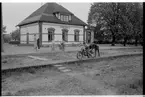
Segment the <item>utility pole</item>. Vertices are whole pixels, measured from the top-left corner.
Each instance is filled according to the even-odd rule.
[[[2,3],[0,3],[1,7],[1,52],[4,52],[3,45],[3,21],[2,8]]]

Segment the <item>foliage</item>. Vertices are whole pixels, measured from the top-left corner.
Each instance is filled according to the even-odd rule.
[[[5,32],[6,34],[6,26],[3,25],[3,30],[2,28],[4,34]]]
[[[95,23],[97,25],[95,26],[102,25],[101,27],[104,27],[108,29],[109,30],[110,30],[112,38],[112,44],[114,45],[116,34],[117,36],[117,27],[118,15],[117,13],[118,9],[118,5],[115,3],[93,3],[90,10],[88,21],[89,24]]]
[[[18,44],[16,45],[20,44],[20,41],[10,41],[9,44]]]
[[[4,43],[8,43],[11,39],[11,35],[9,34],[3,34]]]
[[[16,41],[16,40],[20,40],[20,34],[19,29],[16,29],[16,30],[12,32],[11,37],[12,35],[12,39]]]
[[[125,43],[130,39],[139,39],[139,37],[142,37],[143,39],[143,32],[142,30],[143,26],[142,22],[143,18],[143,10],[142,3],[93,3],[91,6],[88,18],[88,24],[94,26],[95,26],[96,30],[94,30],[95,34],[96,34],[95,38],[99,38],[98,37],[103,40],[104,40],[104,37],[110,37],[111,35],[112,42],[112,46],[117,41],[124,39],[124,43]],[[104,32],[100,30],[103,28],[106,28]],[[104,34],[105,31],[105,36]]]
[[[129,40],[131,39],[135,39],[140,37],[141,39],[142,27],[142,19],[143,15],[142,12],[143,14],[143,9],[141,7],[140,3],[123,3],[119,5],[121,6],[120,9],[121,9],[120,14],[121,14],[119,20],[120,18],[119,24],[121,25],[119,30],[123,31],[122,32],[121,35],[124,39],[124,43],[125,42],[127,41],[125,39]]]

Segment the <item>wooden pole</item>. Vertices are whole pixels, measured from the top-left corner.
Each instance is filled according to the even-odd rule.
[[[1,7],[1,52],[4,52],[3,45],[3,21],[2,8],[2,3],[0,3]]]

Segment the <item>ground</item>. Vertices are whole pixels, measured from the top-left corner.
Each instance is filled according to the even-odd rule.
[[[56,62],[58,63],[62,61],[66,61],[77,60],[76,54],[77,56],[77,51],[72,51],[74,52],[68,52],[62,53],[64,52],[52,53],[41,54],[35,55],[35,56],[43,58],[47,58],[49,60],[45,61],[37,60],[27,57],[30,55],[20,56],[22,57],[17,56],[17,57],[12,56],[2,57],[2,69],[13,68],[17,67],[30,66],[38,65],[43,64]],[[101,57],[105,56],[109,56],[119,54],[124,54],[137,52],[141,52],[143,51],[142,48],[138,48],[124,49],[120,48],[122,49],[104,49],[100,50],[100,53]]]
[[[52,52],[50,47],[41,47],[37,52],[35,51],[33,46],[21,46],[6,44],[5,42],[4,47],[4,53],[1,54],[4,55],[10,55],[21,54],[36,53],[48,53]],[[99,48],[101,49],[105,49],[120,48],[132,48],[136,47],[136,46],[130,45],[128,45],[125,47],[124,46],[120,44],[116,44],[116,46],[112,46],[109,44],[98,44]],[[81,47],[66,47],[66,51],[76,51],[80,50]],[[58,47],[55,47],[55,51],[60,51]],[[140,46],[138,46],[138,47],[142,47]]]
[[[129,56],[124,57],[103,59],[99,61],[76,62],[69,64],[60,64],[35,67],[24,68],[12,70],[2,71],[2,95],[17,95],[21,96],[26,95],[26,96],[33,95],[31,96],[48,95],[116,95],[124,95],[137,94],[142,95],[142,64],[143,66],[142,59],[142,55],[137,55],[135,56]],[[65,61],[76,60],[77,50],[80,50],[80,47],[76,48],[77,47],[71,48],[68,47],[66,51],[72,51],[70,52],[63,52],[51,53],[50,48],[42,48],[38,52],[34,52],[33,47],[21,47],[9,45],[7,44],[5,47],[5,53],[2,55],[2,68],[8,68],[34,65],[38,64]],[[105,46],[106,45],[100,45],[100,52],[101,56],[110,56],[118,54],[125,54],[129,53],[142,52],[142,48],[126,47],[125,49],[121,46],[110,47],[109,45]],[[10,56],[9,55],[14,54],[23,54],[28,53],[40,53],[35,56],[46,58],[49,60],[47,62],[34,59],[28,57],[30,54],[22,56]],[[69,72],[63,72],[55,65],[60,65],[70,70]],[[3,55],[8,55],[9,56],[4,56]]]
[[[66,73],[62,72],[57,68],[53,66],[45,66],[40,68],[19,69],[18,71],[2,72],[2,94],[5,95],[13,95],[18,96],[16,95],[22,96],[27,95],[27,96],[31,95],[35,96],[42,95],[116,95],[133,95],[137,94],[138,95],[142,95],[142,88],[143,84],[142,77],[142,65],[143,67],[142,58],[144,58],[140,55],[141,56],[137,56],[123,57],[105,60],[103,60],[99,62],[91,62],[67,64],[60,64],[71,70],[70,72],[66,72]]]

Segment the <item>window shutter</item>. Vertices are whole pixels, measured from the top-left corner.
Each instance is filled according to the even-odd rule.
[[[71,15],[69,15],[68,19],[69,17],[69,21],[71,21]]]
[[[79,32],[77,32],[77,37],[78,37],[77,41],[79,42]]]
[[[52,33],[52,40],[54,40],[54,30]]]
[[[58,15],[58,19],[60,19],[60,12]]]
[[[66,40],[68,43],[68,32],[66,32]]]

